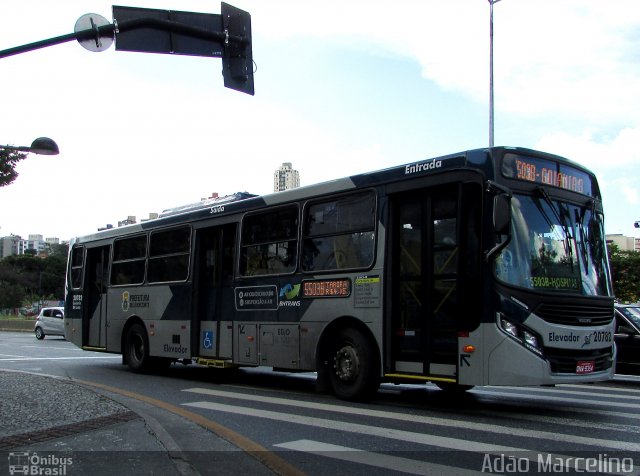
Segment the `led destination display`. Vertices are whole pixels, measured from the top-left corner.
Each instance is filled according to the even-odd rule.
[[[502,168],[502,172],[505,177],[525,181],[532,182],[557,187],[590,196],[592,194],[591,185],[591,179],[590,175],[576,168],[553,161],[534,157],[512,154],[506,154],[503,161]]]

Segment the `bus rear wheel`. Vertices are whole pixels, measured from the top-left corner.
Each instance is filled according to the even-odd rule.
[[[131,326],[126,335],[124,352],[125,350],[126,363],[132,371],[138,373],[148,371],[151,365],[151,358],[149,355],[149,350],[148,337],[145,328],[140,324],[136,323]]]
[[[379,365],[372,344],[361,332],[352,328],[348,328],[339,332],[334,344],[331,357],[330,381],[333,391],[337,397],[346,400],[362,400],[372,398],[379,386]]]

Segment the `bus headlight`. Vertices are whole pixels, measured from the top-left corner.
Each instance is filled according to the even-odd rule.
[[[539,345],[539,341],[537,336],[526,330],[523,330],[523,341],[526,347],[536,353],[542,356],[542,350]]]
[[[518,341],[528,349],[540,356],[544,355],[540,343],[540,338],[533,332],[524,327],[525,326],[515,324],[510,321],[501,313],[499,313],[498,318],[499,326],[504,332]]]
[[[509,334],[515,338],[519,339],[518,330],[515,324],[514,324],[503,318],[501,318],[500,321],[501,326],[504,331]]]

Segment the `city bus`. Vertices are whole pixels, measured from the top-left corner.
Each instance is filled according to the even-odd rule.
[[[562,157],[523,148],[497,147],[467,151],[262,196],[239,193],[166,211],[156,219],[73,239],[70,245],[65,298],[65,338],[84,349],[120,354],[132,372],[156,371],[176,361],[220,368],[263,366],[286,372],[317,372],[317,387],[346,400],[372,398],[382,382],[423,384],[430,381],[445,390],[458,391],[485,385],[532,386],[601,381],[613,377],[615,356],[613,340],[614,304],[604,229],[602,201],[596,178],[589,170]]]

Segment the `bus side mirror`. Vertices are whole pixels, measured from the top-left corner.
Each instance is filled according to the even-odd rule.
[[[493,223],[496,234],[504,235],[508,234],[511,220],[511,206],[510,202],[511,200],[509,196],[505,194],[501,194],[494,197]]]

